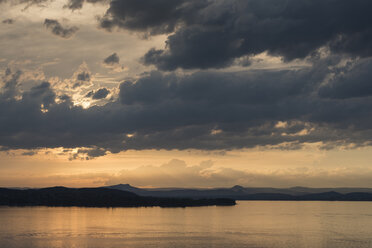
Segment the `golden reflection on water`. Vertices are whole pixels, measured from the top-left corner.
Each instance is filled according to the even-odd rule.
[[[314,248],[318,247],[331,248],[372,247],[372,202],[284,202],[246,201],[232,207],[159,208],[125,208],[29,207],[0,207],[0,248],[86,248],[163,247],[227,247],[232,248],[237,247]]]

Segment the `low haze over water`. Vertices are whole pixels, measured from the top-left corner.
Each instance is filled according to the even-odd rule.
[[[132,247],[136,248],[149,247],[163,248],[176,247],[198,247],[232,248],[236,247],[269,248],[313,248],[317,247],[332,248],[372,247],[372,202],[294,202],[240,201],[236,206],[230,207],[158,208],[102,208],[54,207],[0,207],[0,247],[13,248],[115,248]]]

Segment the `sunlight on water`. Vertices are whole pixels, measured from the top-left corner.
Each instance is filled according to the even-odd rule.
[[[22,207],[18,208],[0,207],[0,248],[127,248],[158,247],[162,248],[177,247],[195,247],[236,248],[240,247],[281,248],[315,248],[319,247],[330,248],[357,248],[372,247],[372,202],[265,202],[238,202],[238,206],[228,207],[161,208],[102,208]]]

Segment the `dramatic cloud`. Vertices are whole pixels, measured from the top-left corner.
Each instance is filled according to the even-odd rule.
[[[51,30],[52,33],[57,36],[67,39],[72,37],[78,30],[78,28],[74,26],[72,27],[68,27],[66,28],[61,25],[57,20],[49,19],[45,19],[44,24],[45,25],[47,29]]]
[[[111,71],[116,72],[121,72],[127,70],[128,68],[123,65],[120,64],[120,59],[116,52],[104,59],[102,65],[107,68],[111,69]]]
[[[371,184],[372,172],[369,168],[372,155],[372,2],[367,0],[63,0],[0,0],[0,131],[0,181],[5,186],[47,186],[56,185],[81,186],[128,183],[138,186],[168,186],[207,187],[240,185],[281,187],[298,185],[347,186],[367,186]],[[188,161],[173,160],[165,163],[171,156]]]
[[[68,0],[68,2],[65,7],[66,7],[73,10],[78,9],[80,9],[84,6],[83,5],[85,2],[90,3],[100,3],[98,2],[104,3],[110,1],[108,0]]]
[[[115,65],[119,63],[120,59],[116,53],[113,53],[113,54],[104,59],[103,63],[107,65],[111,66]]]
[[[372,99],[369,94],[358,94],[350,91],[350,97],[346,97],[344,92],[341,98],[328,95],[326,88],[343,89],[346,84],[360,80],[361,75],[368,75],[372,64],[371,59],[358,59],[345,63],[342,57],[314,60],[312,66],[294,70],[263,70],[236,72],[198,72],[186,75],[172,73],[168,74],[155,71],[144,75],[134,82],[126,81],[120,85],[119,100],[100,106],[95,106],[85,109],[79,106],[73,106],[68,97],[63,101],[63,96],[56,102],[56,94],[49,83],[44,82],[23,92],[17,91],[17,87],[20,73],[7,72],[3,84],[3,88],[0,98],[0,145],[5,149],[33,149],[47,147],[63,147],[70,148],[83,147],[105,151],[117,152],[128,149],[187,149],[191,148],[204,150],[248,148],[258,146],[266,146],[278,149],[300,149],[303,143],[322,142],[327,150],[335,146],[363,146],[371,144],[372,127]],[[106,94],[105,88],[93,92],[99,98]]]
[[[105,88],[100,88],[102,89],[99,89],[95,91],[91,91],[85,96],[91,98],[95,100],[103,99],[107,97],[110,92],[109,90]]]
[[[88,28],[82,34],[85,38],[79,45],[76,54],[82,54],[76,63],[82,65],[75,72],[65,69],[68,76],[54,76],[64,65],[74,46],[73,40],[64,43],[67,47],[57,47],[37,66],[46,70],[46,75],[38,79],[16,70],[7,69],[3,75],[0,96],[0,149],[78,148],[77,158],[90,158],[129,149],[200,149],[204,150],[249,148],[257,146],[278,149],[299,149],[306,143],[322,143],[324,150],[337,146],[354,147],[371,145],[372,125],[372,95],[370,78],[372,69],[371,31],[372,18],[368,11],[372,6],[369,1],[323,0],[164,0],[155,1],[134,0],[111,0],[105,15],[99,19],[101,27],[110,30],[119,28],[147,35],[167,34],[165,49],[156,49],[160,43],[146,43],[133,49],[132,60],[141,58],[145,65],[155,65],[159,70],[143,72],[144,67],[125,58],[132,65],[130,72],[126,73],[117,54],[126,54],[121,48],[121,41],[102,52],[94,60],[85,60],[89,53],[84,48],[92,39],[86,19],[82,18],[81,25]],[[77,31],[77,27],[66,27],[57,20],[45,19],[44,25],[54,34],[68,39]],[[296,60],[296,68],[281,62],[279,67],[258,67],[258,56],[268,65],[274,60]],[[26,61],[9,61],[8,57],[0,59],[3,67],[18,68],[21,64],[29,69],[36,65]],[[70,0],[65,7],[78,10],[86,2],[92,3],[101,2],[97,0]],[[204,69],[213,67],[225,70],[200,70],[168,72],[160,71],[180,68],[193,69]],[[96,45],[98,50],[106,40],[102,38]],[[232,65],[242,65],[249,68],[229,67]],[[102,35],[117,36],[102,31]]]
[[[55,103],[55,99],[56,97],[55,93],[51,90],[50,86],[51,86],[49,82],[44,82],[39,85],[32,87],[30,91],[24,93],[22,97],[26,100],[27,99],[33,100],[37,99],[37,101],[41,103],[41,111],[48,108],[51,104]]]
[[[244,56],[252,56],[265,52],[275,56],[282,56],[286,61],[305,57],[322,47],[328,47],[333,53],[344,53],[363,57],[372,55],[371,43],[372,39],[372,17],[368,10],[372,8],[372,2],[363,0],[350,1],[346,0],[335,1],[331,0],[203,0],[192,1],[180,0],[143,1],[133,0],[112,0],[106,14],[101,20],[100,26],[110,31],[115,27],[136,31],[144,32],[149,35],[160,34],[169,34],[165,49],[151,49],[143,58],[143,62],[147,65],[154,65],[163,70],[173,70],[177,68],[220,68],[232,64],[235,59]]]
[[[363,97],[372,96],[372,82],[371,80],[372,76],[372,72],[370,69],[372,65],[371,61],[364,63],[356,62],[358,63],[351,63],[350,61],[342,72],[332,78],[328,84],[320,88],[319,94],[323,97],[338,98],[338,99]]]
[[[123,28],[135,31],[139,31],[146,32],[150,34],[158,34],[169,33],[173,31],[178,23],[185,21],[192,21],[193,13],[195,13],[201,8],[207,5],[207,0],[178,0],[174,1],[166,0],[153,1],[139,0],[114,0],[110,2],[110,7],[105,15],[101,20],[101,27],[110,30],[115,27]]]
[[[94,147],[86,149],[77,149],[79,150],[75,153],[71,153],[69,159],[70,161],[78,159],[85,160],[93,159],[98,157],[105,156],[107,152],[106,151],[105,149]]]

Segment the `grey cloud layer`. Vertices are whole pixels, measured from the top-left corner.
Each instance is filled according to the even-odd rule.
[[[171,33],[168,37],[165,49],[152,49],[143,58],[143,62],[148,65],[154,65],[163,70],[173,70],[177,68],[220,68],[231,64],[235,59],[245,55],[252,56],[266,51],[270,54],[281,56],[288,60],[305,57],[321,47],[326,46],[334,53],[345,53],[358,56],[372,56],[371,44],[372,40],[372,18],[369,11],[372,7],[372,2],[363,0],[256,0],[175,0],[148,1],[128,0],[112,0],[106,16],[101,19],[101,27],[110,30],[117,27],[134,31],[145,32],[150,35]]]
[[[104,59],[103,63],[107,65],[114,65],[119,63],[120,59],[116,53],[114,53],[112,54],[106,58]]]
[[[171,1],[167,0],[150,1],[142,0],[112,0],[110,3],[110,7],[105,15],[101,20],[101,27],[110,30],[115,27],[118,27],[128,29],[135,31],[140,31],[147,32],[151,34],[159,34],[172,32],[179,22],[188,20],[191,21],[193,17],[193,13],[199,9],[207,5],[207,0],[175,0]]]
[[[63,27],[57,20],[49,19],[45,19],[44,24],[45,25],[47,29],[51,30],[51,31],[53,34],[62,38],[66,38],[67,39],[73,36],[78,30],[78,28],[74,26],[72,27]]]
[[[190,74],[157,72],[141,74],[137,80],[121,82],[118,100],[108,97],[111,92],[115,95],[116,89],[101,88],[86,92],[82,95],[106,104],[85,109],[72,103],[73,97],[67,95],[59,96],[48,81],[23,91],[19,88],[22,72],[5,71],[0,96],[0,149],[33,149],[47,147],[81,148],[78,153],[91,157],[105,155],[107,151],[116,152],[127,149],[225,149],[248,148],[258,146],[275,146],[281,149],[297,149],[307,142],[324,142],[324,148],[331,148],[336,145],[371,145],[372,125],[372,104],[371,77],[372,65],[371,42],[372,18],[368,11],[372,5],[369,1],[323,0],[228,0],[163,0],[155,1],[133,0],[112,0],[106,15],[99,21],[102,27],[110,30],[116,27],[145,33],[149,35],[169,34],[165,50],[151,49],[142,59],[145,64],[153,64],[161,69],[226,67],[237,58],[248,55],[245,64],[249,66],[249,56],[266,51],[274,55],[279,55],[288,60],[306,57],[309,66],[294,70],[250,70],[237,72],[199,71]],[[53,33],[64,38],[71,37],[77,29],[64,27],[56,20],[46,19],[45,24]],[[71,83],[74,90],[84,83],[94,81],[96,74],[82,70],[72,76],[77,80]],[[114,66],[119,63],[119,58],[115,52],[103,61],[106,66]],[[84,2],[99,2],[95,1],[70,0],[67,8],[79,9]],[[318,53],[317,48],[328,46],[328,54]],[[102,56],[97,64],[102,65]]]
[[[86,72],[82,71],[84,72],[82,72],[78,74],[76,79],[80,81],[90,81],[90,73]]]
[[[102,2],[101,3],[107,2],[110,0],[68,0],[68,1],[65,7],[66,7],[73,10],[77,9],[81,9],[83,6],[83,5],[85,2],[90,3],[98,3]]]
[[[91,91],[85,96],[91,98],[95,100],[103,99],[107,97],[110,92],[109,90],[105,88],[100,88],[102,89],[99,89],[95,91]]]
[[[280,147],[284,149],[297,149],[305,142],[324,142],[325,148],[353,143],[357,145],[370,145],[372,132],[372,94],[364,91],[345,91],[345,85],[356,80],[363,82],[361,74],[368,77],[372,66],[371,59],[363,59],[353,60],[344,66],[337,66],[342,58],[315,61],[313,66],[297,70],[234,72],[197,72],[190,75],[166,74],[155,71],[140,78],[135,82],[125,82],[120,85],[119,100],[100,106],[94,106],[87,109],[77,106],[73,106],[69,98],[60,97],[60,102],[56,103],[56,96],[50,84],[45,82],[23,93],[16,90],[20,73],[7,72],[0,97],[0,145],[4,149],[54,147],[88,147],[116,152],[127,149],[228,149],[253,147],[259,145],[277,145],[287,141],[291,143]],[[332,87],[332,94],[328,94],[328,87]],[[277,125],[280,120],[284,125]]]
[[[353,98],[371,96],[372,94],[372,85],[371,81],[372,75],[372,70],[371,72],[372,65],[370,61],[369,62],[363,63],[350,64],[346,65],[345,70],[346,70],[335,77],[326,85],[320,88],[320,96],[338,99]]]

